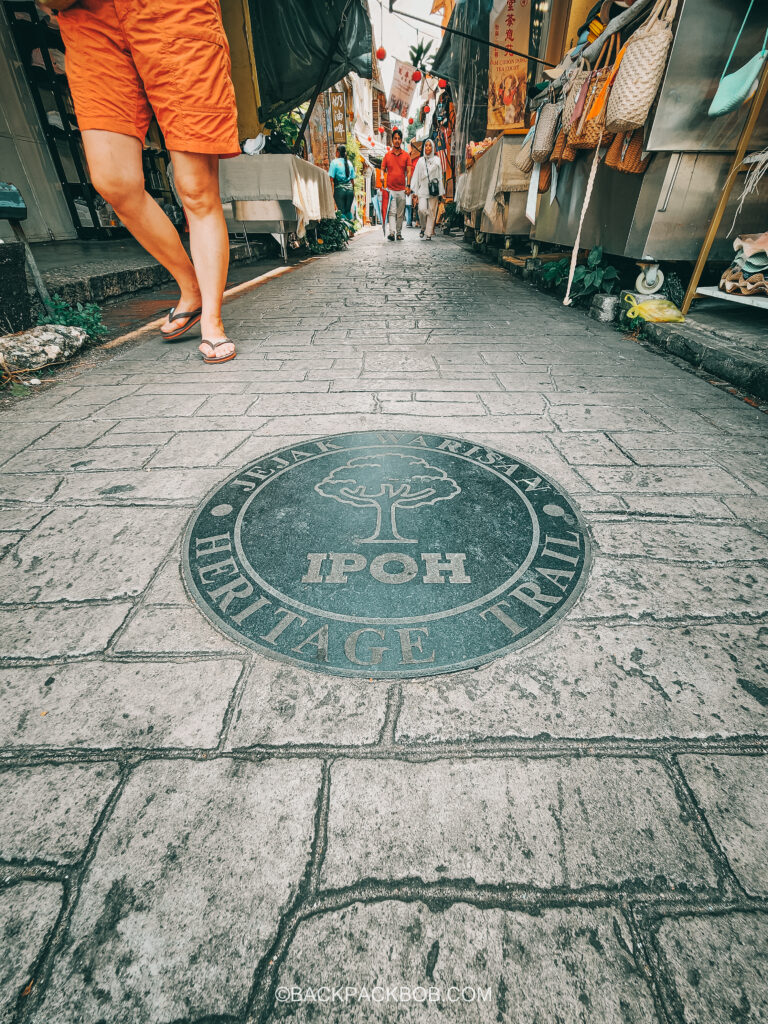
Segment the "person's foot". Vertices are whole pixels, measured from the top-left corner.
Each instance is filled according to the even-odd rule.
[[[201,329],[202,342],[199,348],[205,362],[223,362],[235,357],[235,347],[228,337],[220,316],[205,316],[201,321],[200,329]]]
[[[425,234],[424,230],[421,230],[420,233],[420,238],[422,238],[422,240],[425,236]]]
[[[396,237],[397,240],[403,240],[403,238],[402,234],[398,234]]]
[[[203,357],[203,361],[210,364],[217,363],[222,363],[235,358],[236,353],[235,344],[225,337],[216,340],[204,339],[200,345],[199,350]]]
[[[395,240],[395,236],[394,234],[390,234],[386,237],[388,237],[388,240],[393,241]]]
[[[160,332],[166,339],[182,334],[193,325],[195,321],[200,319],[201,295],[199,291],[195,293],[189,293],[183,292],[177,304],[169,313],[165,324],[161,325]],[[184,313],[189,313],[189,317],[185,317]]]

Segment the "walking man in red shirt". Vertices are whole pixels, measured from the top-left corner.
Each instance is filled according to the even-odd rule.
[[[402,134],[399,129],[395,129],[392,134],[392,148],[385,156],[382,162],[381,169],[384,176],[384,187],[390,192],[387,217],[390,230],[388,236],[389,241],[402,240],[402,228],[405,212],[405,201],[406,195],[409,191],[410,161],[408,154],[402,147]],[[394,219],[395,225],[391,226]]]

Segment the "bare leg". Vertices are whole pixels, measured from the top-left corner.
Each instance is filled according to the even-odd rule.
[[[203,338],[213,342],[227,337],[220,317],[229,259],[229,241],[220,198],[218,176],[218,156],[173,151],[172,156],[176,188],[181,198],[189,222],[191,252],[202,296],[202,309],[201,330]],[[234,352],[234,345],[217,347],[216,356],[225,356]]]
[[[109,131],[83,130],[82,137],[92,181],[97,190],[115,209],[123,223],[142,246],[171,273],[179,285],[181,295],[176,311],[194,310],[200,306],[201,295],[193,265],[182,244],[177,231],[163,211],[145,190],[142,163],[142,146],[137,138]],[[186,322],[176,320],[171,329],[176,328]]]

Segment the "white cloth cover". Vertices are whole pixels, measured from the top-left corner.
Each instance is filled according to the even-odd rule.
[[[235,200],[291,200],[297,212],[298,225],[297,234],[302,238],[306,233],[307,224],[311,221],[335,217],[335,205],[330,178],[325,170],[291,154],[262,154],[254,157],[244,155],[219,161],[220,194],[223,204]]]
[[[461,187],[457,197],[460,210],[469,213],[480,210],[492,221],[497,221],[503,214],[506,203],[505,192],[527,192],[531,174],[525,174],[516,167],[514,162],[522,141],[522,136],[500,136],[496,141],[475,163],[460,180]]]

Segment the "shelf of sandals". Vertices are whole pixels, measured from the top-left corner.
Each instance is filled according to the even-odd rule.
[[[758,186],[768,170],[768,147],[747,155],[756,125],[768,93],[768,26],[759,53],[742,67],[734,71],[730,70],[735,51],[752,12],[756,0],[750,0],[744,18],[722,74],[717,92],[710,105],[709,114],[716,117],[729,112],[739,105],[750,103],[750,110],[738,141],[734,160],[699,256],[684,303],[686,310],[694,296],[710,296],[768,309],[768,230],[757,233],[740,233],[734,242],[735,256],[716,287],[698,285],[709,252],[713,236],[723,216],[725,205],[739,174],[747,171],[731,231],[739,223],[747,196],[758,194]],[[760,226],[764,226],[768,219],[767,211]]]
[[[710,296],[739,302],[768,310],[768,230],[759,234],[743,234],[735,239],[734,246],[736,254],[729,268],[723,273],[718,286],[699,286],[696,293],[701,296]]]
[[[768,230],[758,233],[740,233],[734,241],[735,255],[731,264],[723,273],[717,286],[697,286],[694,293],[700,297],[714,297],[768,310]],[[748,170],[733,225],[738,221],[746,197],[757,191],[759,183],[768,170],[768,148],[759,152],[751,154],[742,161],[739,170]]]

